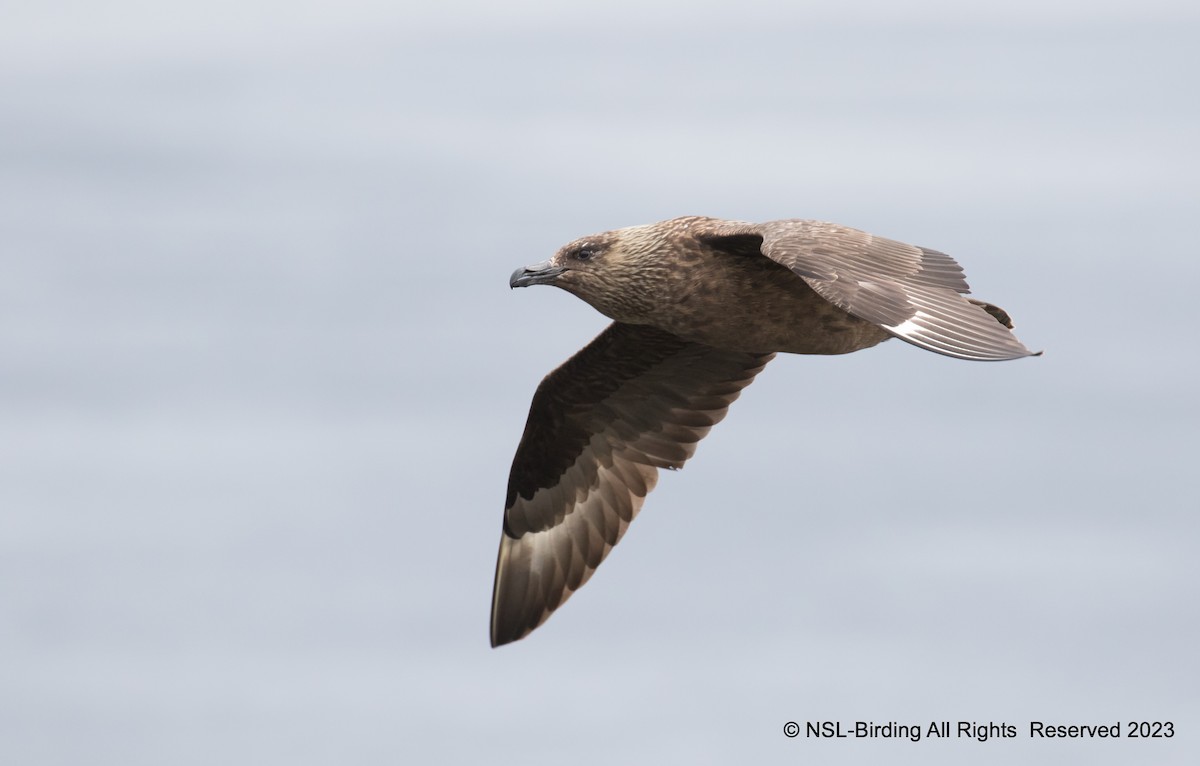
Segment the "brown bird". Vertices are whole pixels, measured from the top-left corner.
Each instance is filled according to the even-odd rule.
[[[893,336],[934,352],[969,360],[1005,360],[1034,355],[1012,335],[1008,314],[990,304],[964,297],[969,291],[960,266],[945,254],[830,223],[793,219],[756,224],[701,217],[685,217],[586,237],[564,246],[550,260],[515,271],[509,287],[550,284],[571,292],[614,320],[599,336],[543,380],[536,391],[510,473],[494,587],[490,632],[493,647],[519,640],[538,626],[588,579],[624,533],[657,480],[658,468],[678,469],[692,456],[697,444],[776,353],[841,354],[871,347]]]

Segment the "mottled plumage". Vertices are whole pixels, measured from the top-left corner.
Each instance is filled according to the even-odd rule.
[[[492,607],[491,638],[493,647],[522,638],[539,625],[587,579],[622,536],[656,481],[658,468],[681,468],[704,436],[775,353],[843,354],[872,346],[893,336],[929,350],[967,360],[1006,360],[1032,355],[1012,334],[1007,314],[995,306],[964,297],[969,290],[959,265],[947,255],[829,223],[791,220],[754,224],[699,217],[688,217],[586,237],[561,248],[551,260],[514,272],[509,285],[552,284],[573,293],[615,321],[592,342],[544,379],[536,392],[510,474]]]

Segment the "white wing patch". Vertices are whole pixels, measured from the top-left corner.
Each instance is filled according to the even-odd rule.
[[[897,336],[906,339],[910,339],[918,335],[923,329],[921,322],[922,319],[928,319],[929,315],[922,311],[918,310],[914,316],[898,325],[892,326],[883,325],[885,328]]]

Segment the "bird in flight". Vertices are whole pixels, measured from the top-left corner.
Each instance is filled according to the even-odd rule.
[[[561,248],[550,260],[515,270],[509,286],[553,285],[574,294],[614,321],[598,336],[539,384],[510,471],[494,585],[490,632],[493,647],[524,638],[585,583],[622,536],[656,482],[659,468],[680,469],[706,434],[776,353],[842,354],[868,348],[893,337],[934,352],[965,360],[996,361],[1035,355],[1012,335],[1010,318],[1001,308],[971,298],[960,266],[948,255],[831,223],[806,220],[782,220],[758,224],[701,217],[686,217],[584,237]]]

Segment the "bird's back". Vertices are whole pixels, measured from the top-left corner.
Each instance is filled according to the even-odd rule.
[[[683,338],[727,350],[751,352],[784,352],[802,354],[844,354],[873,346],[890,337],[884,330],[835,306],[815,292],[799,275],[755,251],[724,250],[697,243],[695,257],[684,260],[664,299],[659,302],[649,323]]]

